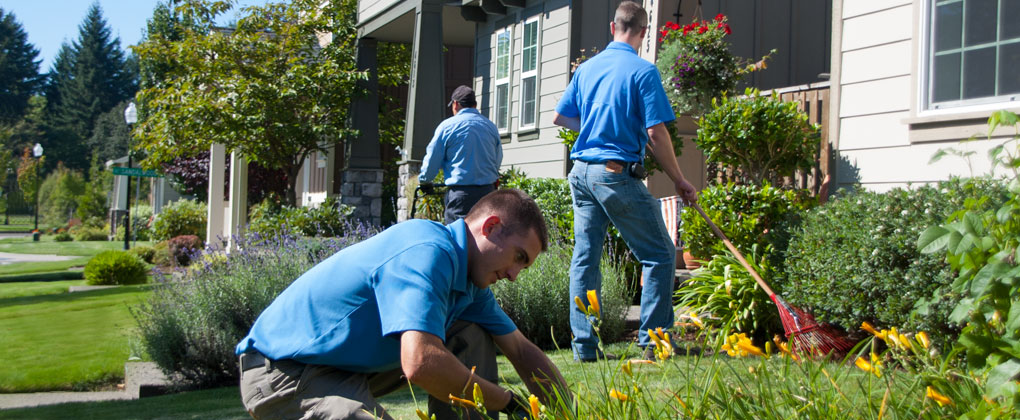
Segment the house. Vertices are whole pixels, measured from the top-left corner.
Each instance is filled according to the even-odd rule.
[[[569,152],[558,136],[559,127],[552,125],[553,110],[570,78],[572,63],[605,47],[610,42],[609,23],[620,0],[600,1],[542,0],[463,0],[454,2],[431,0],[360,0],[358,5],[359,65],[368,70],[375,66],[374,47],[376,41],[403,42],[413,45],[412,70],[408,96],[407,121],[400,180],[413,179],[435,127],[447,116],[446,99],[454,87],[450,73],[471,69],[468,80],[478,95],[480,112],[495,122],[502,136],[504,151],[503,168],[516,167],[536,177],[565,177],[570,168]],[[733,39],[734,53],[748,57],[764,55],[768,50],[777,49],[770,72],[757,75],[749,83],[763,89],[805,85],[822,81],[829,69],[831,3],[780,0],[749,6],[722,1],[643,0],[655,29],[668,21],[686,23],[697,17],[710,19],[720,12],[728,15],[734,28],[742,28]],[[363,173],[378,168],[376,100],[371,95],[355,106],[355,121],[363,136],[353,141],[349,178],[364,179]],[[688,138],[681,164],[688,176],[701,185],[705,185],[704,160]],[[661,176],[648,181],[653,193],[666,196],[671,188]],[[657,38],[653,29],[641,55],[654,61]],[[397,192],[404,195],[408,189],[402,183]]]
[[[952,175],[976,175],[988,172],[989,161],[985,152],[1013,134],[1013,129],[1000,129],[992,140],[986,140],[987,120],[992,111],[1002,109],[1020,111],[1020,13],[1011,2],[971,0],[938,1],[934,0],[833,0],[833,44],[830,121],[831,143],[836,151],[838,184],[843,186],[858,183],[869,189],[879,191],[914,183],[926,183],[945,179]],[[941,147],[974,153],[968,158],[947,157],[935,163],[928,162]],[[977,141],[960,143],[976,134]]]

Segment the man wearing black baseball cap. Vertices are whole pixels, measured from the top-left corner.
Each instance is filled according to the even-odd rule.
[[[465,217],[473,205],[484,196],[496,189],[503,155],[499,134],[495,124],[478,112],[474,91],[469,86],[461,85],[455,89],[448,104],[455,115],[441,122],[427,148],[419,177],[419,183],[430,182],[437,174],[439,170],[443,169],[444,183],[448,188],[445,201],[446,209],[444,215],[445,223],[448,224]]]

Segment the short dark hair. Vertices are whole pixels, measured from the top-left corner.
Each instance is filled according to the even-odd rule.
[[[629,33],[642,30],[648,26],[648,18],[647,13],[641,5],[633,1],[628,0],[620,3],[616,11],[614,19],[616,26],[616,30]]]
[[[542,251],[546,251],[548,247],[548,232],[546,223],[541,211],[536,202],[526,193],[517,189],[499,189],[486,195],[475,204],[466,216],[467,221],[491,213],[496,213],[501,217],[506,233],[516,233],[523,234],[532,229],[537,235],[541,243]]]

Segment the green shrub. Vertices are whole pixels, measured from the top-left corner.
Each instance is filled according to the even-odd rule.
[[[791,176],[796,169],[807,169],[813,164],[818,144],[819,127],[808,122],[808,116],[797,109],[797,102],[781,102],[775,92],[770,96],[761,96],[757,90],[747,89],[745,97],[723,97],[721,101],[712,98],[713,110],[699,120],[698,135],[694,140],[700,150],[705,151],[706,161],[738,169],[739,177],[754,185],[760,185],[766,181],[776,184],[781,183],[784,176]]]
[[[66,231],[62,231],[57,233],[54,237],[54,241],[59,242],[65,242],[72,241],[73,237]]]
[[[121,285],[146,283],[148,270],[143,260],[136,255],[125,251],[115,250],[108,250],[100,253],[89,260],[84,269],[84,276],[88,285]]]
[[[569,294],[569,271],[572,248],[562,243],[554,242],[549,244],[549,249],[538,258],[531,267],[521,272],[515,282],[499,282],[491,288],[499,304],[525,336],[543,349],[570,348],[571,332],[568,313],[574,299]],[[601,301],[602,313],[599,334],[604,342],[613,342],[623,333],[626,312],[634,293],[627,286],[628,282],[620,265],[608,258],[602,258],[601,271],[603,280]]]
[[[342,238],[296,240],[292,237],[279,236],[256,240],[257,234],[239,238],[239,247],[245,251],[226,254],[216,249],[203,258],[222,262],[214,264],[197,264],[185,273],[184,282],[165,281],[144,304],[131,310],[139,325],[142,344],[149,357],[163,369],[177,374],[193,385],[207,387],[238,383],[238,371],[234,347],[248,332],[255,319],[274,298],[294,280],[324,258],[375,233],[364,228],[347,227]]]
[[[137,256],[147,263],[152,264],[154,263],[154,258],[156,254],[156,250],[152,247],[143,245],[139,245],[132,248],[127,251]]]
[[[251,219],[248,229],[259,234],[271,236],[283,233],[296,233],[310,237],[334,237],[343,235],[349,217],[353,212],[355,208],[340,203],[336,197],[330,197],[316,207],[294,207],[275,204],[268,199],[257,205],[251,211]]]
[[[82,194],[77,198],[75,214],[83,224],[94,226],[101,226],[105,223],[109,208],[106,192],[112,190],[112,174],[108,171],[98,155],[94,153],[90,165],[88,181],[85,185]]]
[[[168,241],[160,241],[153,245],[153,252],[152,263],[157,266],[162,267],[169,267],[175,264],[169,250]]]
[[[564,238],[572,243],[573,239],[573,208],[569,183],[566,179],[548,178],[529,178],[520,170],[512,168],[500,174],[501,181],[500,185],[504,188],[514,188],[522,190],[534,199],[541,210],[549,228],[554,237]]]
[[[39,190],[39,216],[46,224],[58,226],[66,225],[69,220],[74,214],[78,198],[84,192],[85,186],[84,178],[80,172],[70,170],[59,164],[56,169],[48,175],[42,183]]]
[[[803,192],[778,189],[767,183],[760,187],[729,183],[724,185],[715,185],[702,190],[699,195],[699,203],[707,214],[741,252],[747,252],[757,245],[761,256],[769,258],[771,264],[779,269],[782,264],[782,254],[788,243],[790,227],[796,223],[800,212],[816,205],[816,200]],[[684,208],[681,217],[681,234],[687,250],[697,259],[708,261],[714,256],[726,254],[725,246],[713,233],[701,215],[692,208]]]
[[[968,200],[985,197],[989,205],[1004,203],[1006,190],[1001,183],[988,180],[961,181],[957,179],[932,186],[926,185],[909,190],[896,189],[883,193],[854,190],[840,195],[825,205],[806,213],[802,225],[792,233],[786,261],[784,292],[790,303],[808,308],[820,319],[856,329],[864,320],[880,327],[897,326],[905,330],[928,331],[934,341],[941,343],[954,338],[960,327],[949,322],[948,316],[960,297],[949,288],[954,276],[943,255],[921,255],[917,249],[917,239],[926,228],[938,225]]]
[[[152,222],[152,239],[160,241],[183,235],[195,235],[205,241],[207,218],[207,209],[206,204],[193,200],[182,199],[165,206]]]
[[[151,206],[144,204],[139,205],[134,205],[130,208],[131,218],[130,233],[133,240],[144,241],[148,241],[152,239],[152,229],[151,224],[153,217],[153,210]],[[113,240],[120,241],[124,241],[124,229],[118,229]]]
[[[82,225],[77,227],[74,233],[74,239],[77,241],[106,241],[110,239],[105,228]]]

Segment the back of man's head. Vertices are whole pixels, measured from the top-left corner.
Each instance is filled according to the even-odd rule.
[[[648,17],[646,11],[637,3],[629,0],[621,2],[616,11],[614,19],[615,24],[618,31],[626,33],[636,33],[648,26]]]
[[[548,247],[548,232],[545,220],[537,204],[532,198],[522,191],[517,189],[498,189],[482,198],[474,205],[465,218],[469,222],[493,214],[500,215],[503,231],[507,234],[515,233],[524,235],[529,230],[533,230],[537,235],[541,243],[542,251],[546,251]]]

